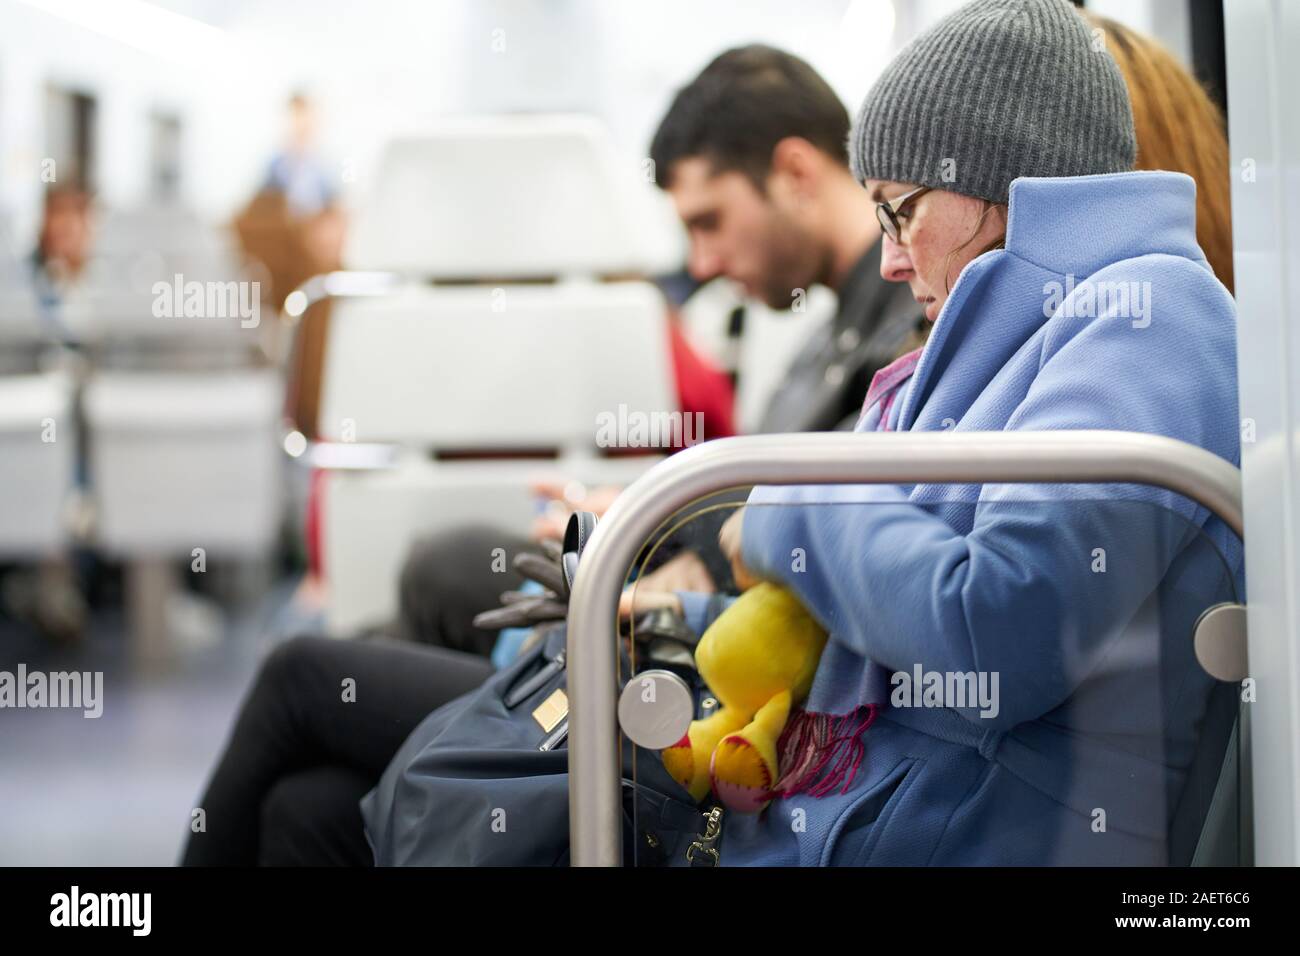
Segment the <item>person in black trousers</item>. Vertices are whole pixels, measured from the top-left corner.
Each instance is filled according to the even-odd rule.
[[[389,761],[408,735],[432,710],[481,684],[492,671],[490,661],[479,655],[382,639],[357,641],[298,637],[277,647],[264,663],[241,710],[228,745],[199,804],[203,829],[190,835],[181,860],[183,865],[373,865],[373,858],[363,832],[359,801],[378,781]]]
[[[480,573],[497,547],[512,555],[531,546],[529,541],[491,528],[470,528],[423,538],[411,548],[399,581],[399,616],[391,638],[358,639],[296,638],[277,647],[264,662],[239,713],[227,745],[198,804],[181,861],[183,865],[372,865],[373,859],[363,833],[358,801],[376,784],[390,759],[413,729],[433,710],[480,685],[494,670],[488,658],[497,633],[473,627],[473,616],[497,606],[502,592],[520,588],[524,578],[511,568],[495,574]]]

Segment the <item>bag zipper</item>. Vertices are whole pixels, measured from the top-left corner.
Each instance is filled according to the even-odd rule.
[[[548,752],[554,749],[563,743],[567,740],[569,724],[567,715],[555,729],[538,747],[539,751],[544,752]]]
[[[555,675],[565,668],[565,651],[561,650],[557,655],[531,677],[516,686],[504,697],[503,704],[508,709],[512,709],[520,704],[543,686]]]

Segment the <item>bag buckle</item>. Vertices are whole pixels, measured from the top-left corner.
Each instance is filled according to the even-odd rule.
[[[716,846],[721,835],[722,807],[714,807],[705,816],[706,823],[704,835],[689,845],[686,851],[686,859],[692,866],[703,867],[717,867],[720,862],[720,853]]]

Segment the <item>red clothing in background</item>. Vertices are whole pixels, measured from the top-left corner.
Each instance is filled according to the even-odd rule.
[[[734,403],[734,390],[729,376],[693,347],[676,321],[670,320],[669,325],[671,353],[680,409],[684,414],[703,413],[704,440],[735,435],[733,415]]]

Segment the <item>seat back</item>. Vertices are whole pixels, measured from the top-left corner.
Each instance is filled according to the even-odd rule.
[[[72,377],[64,371],[57,370],[39,373],[0,375],[0,487],[0,559],[29,559],[57,555],[70,538],[65,517],[68,498],[75,484],[77,436]]]
[[[0,560],[25,560],[58,554],[69,538],[65,517],[68,499],[75,485],[77,435],[74,408],[75,383],[67,370],[43,368],[54,335],[42,315],[30,262],[25,261],[14,242],[7,216],[0,215],[0,463]]]
[[[531,451],[542,449],[594,453],[599,415],[625,406],[646,411],[675,409],[663,300],[654,288],[642,282],[495,287],[411,287],[392,297],[337,302],[331,320],[319,430],[325,440],[393,443],[426,450]]]
[[[618,157],[602,126],[595,119],[579,116],[538,115],[447,120],[425,136],[395,140],[383,151],[371,193],[359,210],[343,256],[346,269],[392,271],[434,280],[515,279],[572,275],[649,274],[669,270],[681,261],[681,232],[672,227],[672,215],[638,159]]]
[[[125,556],[189,556],[197,546],[213,556],[261,556],[277,536],[281,489],[277,441],[280,388],[273,372],[262,368],[210,372],[106,371],[95,375],[84,389],[83,408],[88,429],[93,492],[97,510],[97,544],[108,552]]]
[[[110,364],[179,367],[245,364],[249,352],[255,347],[262,318],[258,291],[242,272],[230,236],[204,223],[189,209],[171,205],[107,210],[102,217],[84,282],[63,310],[65,323],[82,339],[107,353]]]
[[[329,625],[336,633],[383,620],[396,610],[396,571],[414,537],[479,520],[524,535],[534,511],[527,485],[542,470],[591,482],[631,479],[658,454],[611,469],[600,459],[600,415],[617,416],[621,406],[640,413],[677,412],[665,300],[651,284],[625,277],[653,273],[679,262],[680,236],[668,226],[671,216],[635,161],[620,161],[599,124],[578,116],[512,116],[443,123],[425,136],[395,141],[384,151],[371,192],[359,210],[344,255],[347,269],[396,273],[406,280],[394,295],[333,300],[321,382],[319,434],[326,441],[378,442],[400,446],[403,464],[396,472],[333,471],[325,482],[324,563],[330,582]],[[430,460],[446,452],[490,454],[493,460],[472,462]]]

